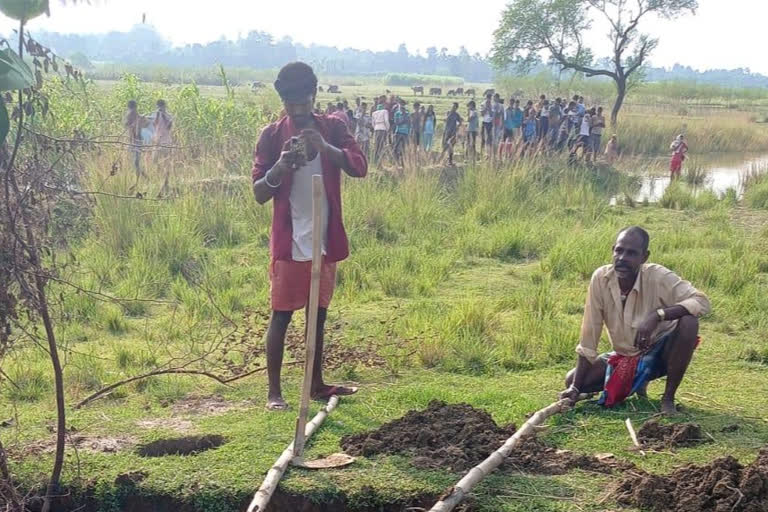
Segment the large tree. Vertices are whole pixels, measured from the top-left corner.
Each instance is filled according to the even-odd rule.
[[[639,26],[643,19],[654,16],[671,20],[688,12],[694,13],[698,6],[697,0],[512,0],[505,9],[502,21],[495,33],[492,61],[501,70],[513,68],[519,71],[526,71],[546,57],[557,63],[564,70],[572,70],[583,73],[588,77],[597,76],[609,77],[615,82],[617,95],[611,114],[611,124],[615,125],[629,86],[658,44],[658,40],[640,32]],[[611,42],[609,66],[601,66],[595,62],[595,53],[584,44],[584,37],[591,28],[595,17],[606,19],[610,27],[608,38]]]

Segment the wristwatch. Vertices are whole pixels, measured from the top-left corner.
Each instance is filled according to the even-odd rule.
[[[660,321],[664,321],[665,319],[665,310],[662,308],[660,308],[656,310],[656,312],[658,316]]]

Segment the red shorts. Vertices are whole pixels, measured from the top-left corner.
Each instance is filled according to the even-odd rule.
[[[273,311],[294,311],[302,309],[308,305],[311,281],[311,261],[301,262],[290,260],[276,260],[271,263],[270,270],[271,294],[271,305]],[[319,308],[329,308],[335,286],[336,274],[336,262],[330,263],[323,261],[321,268],[319,303]]]
[[[680,174],[682,168],[682,164],[684,159],[684,156],[680,154],[674,154],[670,162],[670,170],[672,174]]]

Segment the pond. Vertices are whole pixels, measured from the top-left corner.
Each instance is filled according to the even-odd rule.
[[[732,187],[740,197],[743,192],[742,182],[745,175],[751,172],[762,171],[768,171],[768,154],[722,154],[694,155],[684,161],[683,176],[691,169],[696,169],[696,173],[704,176],[703,182],[696,185],[699,190],[706,189],[713,191],[718,197]],[[668,173],[669,157],[658,157],[656,158],[645,158],[637,160],[636,169],[644,169],[640,174],[640,187],[632,191],[634,201],[658,202],[671,180]],[[627,164],[619,165],[624,168]]]

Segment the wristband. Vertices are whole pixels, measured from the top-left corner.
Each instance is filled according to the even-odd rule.
[[[279,184],[274,185],[269,182],[269,177],[271,170],[266,173],[265,174],[264,180],[267,186],[274,189],[279,188],[282,182],[278,183]]]

